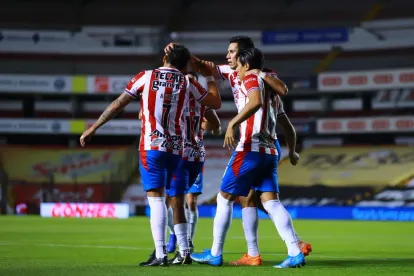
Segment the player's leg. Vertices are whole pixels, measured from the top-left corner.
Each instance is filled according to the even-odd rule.
[[[190,253],[188,239],[188,226],[187,219],[185,213],[184,207],[185,201],[185,195],[187,190],[188,184],[188,166],[187,161],[182,161],[181,158],[176,160],[170,160],[171,163],[176,162],[180,165],[175,169],[169,182],[170,183],[169,188],[170,203],[173,210],[173,215],[174,229],[179,249],[174,258],[170,260],[170,264],[178,265],[191,263]]]
[[[260,194],[260,197],[264,207],[275,226],[280,236],[287,246],[288,256],[282,263],[273,266],[277,268],[299,267],[305,264],[305,260],[304,256],[300,250],[296,241],[295,233],[290,215],[281,203],[278,195],[279,191],[277,179],[277,168],[276,164],[277,160],[276,156],[270,155],[266,155],[267,163],[264,167],[263,165],[263,174],[265,178],[256,189]]]
[[[312,250],[311,244],[310,244],[306,242],[302,241],[298,234],[296,230],[294,228],[295,237],[299,247],[304,256],[308,256]],[[280,144],[278,140],[276,140],[276,147],[278,154],[277,163],[279,164],[281,156],[281,149]],[[258,200],[258,205],[262,206],[261,202],[262,201]],[[290,220],[292,220],[292,219],[289,213]]]
[[[167,217],[167,225],[170,235],[169,234],[169,239],[167,245],[167,252],[170,253],[174,252],[176,249],[176,244],[177,240],[174,229],[173,214],[173,210],[170,203],[169,191],[167,189],[166,191],[166,197]]]
[[[168,264],[167,254],[165,244],[165,236],[167,220],[167,209],[165,203],[164,191],[166,182],[165,176],[166,168],[165,160],[167,153],[156,151],[140,151],[140,158],[139,167],[144,189],[146,191],[150,208],[150,220],[151,230],[154,242],[155,249],[148,261],[140,263],[141,266],[167,266]]]
[[[190,250],[193,251],[194,247],[194,237],[198,221],[198,214],[197,201],[198,195],[202,194],[203,184],[203,174],[204,162],[200,162],[198,163],[194,163],[190,171],[189,176],[189,183],[192,184],[187,193],[186,198],[187,207],[188,213],[188,222],[189,226],[188,237],[190,245]]]
[[[233,265],[242,265],[257,266],[262,264],[262,259],[258,247],[258,214],[256,206],[256,194],[254,190],[255,189],[251,189],[247,197],[239,197],[242,209],[242,222],[243,228],[248,250],[247,249],[247,254],[245,254],[239,259],[235,261],[232,261],[228,264]]]
[[[190,254],[193,260],[200,263],[218,266],[222,265],[223,260],[222,253],[226,236],[231,224],[232,218],[234,200],[239,196],[247,196],[249,192],[251,184],[250,184],[257,175],[257,169],[260,162],[260,158],[250,152],[235,152],[227,165],[222,181],[221,189],[217,196],[217,208],[214,220],[213,233],[213,242],[211,250],[205,251],[202,253],[196,253]]]

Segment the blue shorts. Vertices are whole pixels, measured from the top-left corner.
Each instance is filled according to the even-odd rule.
[[[202,169],[205,162],[193,162],[185,160],[180,160],[178,167],[173,173],[171,181],[171,184],[167,193],[170,197],[175,196],[180,196],[188,193],[190,189],[196,181],[198,176],[202,173]]]
[[[274,155],[257,152],[236,152],[235,150],[226,168],[223,178],[222,177],[221,191],[237,196],[247,196],[251,188],[261,192],[279,192],[277,173],[277,155]]]
[[[187,194],[202,194],[203,184],[204,162],[201,170],[193,182],[189,182],[191,186],[187,192]]]
[[[277,157],[277,161],[278,163],[280,162],[281,154],[281,149],[280,144],[278,140],[276,140],[275,144],[278,155]]]
[[[181,159],[181,156],[166,152],[151,150],[147,151],[141,151],[139,155],[139,170],[140,172],[144,190],[147,191],[154,189],[163,188],[170,189],[171,178],[173,174],[177,169],[179,163]],[[183,187],[183,192],[185,190]]]

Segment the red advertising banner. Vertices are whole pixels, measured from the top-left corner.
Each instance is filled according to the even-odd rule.
[[[334,134],[357,133],[376,133],[387,132],[385,133],[394,132],[414,132],[414,116],[398,116],[394,117],[371,117],[349,118],[325,119],[317,119],[317,133],[322,134]]]
[[[318,90],[322,92],[347,91],[365,91],[383,89],[406,88],[410,88],[414,87],[414,69],[395,69],[393,70],[360,71],[336,72],[332,72],[322,73],[318,75]]]

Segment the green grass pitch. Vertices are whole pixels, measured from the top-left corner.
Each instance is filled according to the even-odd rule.
[[[51,219],[35,217],[20,217],[0,216],[0,276],[55,276],[74,275],[78,276],[131,275],[213,275],[217,276],[270,275],[374,275],[414,275],[414,223],[400,222],[313,221],[295,220],[295,228],[304,240],[309,241],[313,247],[313,252],[307,259],[307,265],[300,269],[279,270],[272,268],[274,264],[283,260],[285,256],[285,248],[270,220],[261,220],[259,227],[259,244],[264,261],[264,265],[260,267],[212,267],[196,264],[189,266],[140,268],[138,263],[147,259],[153,246],[148,218],[142,217],[123,220],[99,219]],[[224,258],[226,263],[238,257],[247,250],[240,220],[233,220],[225,246]],[[211,247],[213,219],[200,219],[195,240],[196,251]]]

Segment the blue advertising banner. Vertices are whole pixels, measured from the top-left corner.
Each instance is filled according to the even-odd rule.
[[[292,30],[270,31],[264,31],[262,34],[262,43],[265,45],[292,44],[299,44],[322,43],[340,43],[347,42],[349,38],[349,28],[329,28],[327,29],[312,29]]]
[[[400,207],[396,208],[382,207],[360,207],[348,206],[344,207],[340,206],[334,206],[330,207],[322,206],[317,207],[313,206],[307,206],[293,207],[285,206],[293,219],[327,220],[347,220],[370,221],[414,221],[414,207]],[[202,205],[198,207],[200,217],[214,217],[216,212],[216,205]],[[242,214],[240,205],[235,205],[233,211],[233,218],[241,218]],[[259,217],[263,219],[269,217],[264,213],[259,210]],[[147,206],[146,211],[146,215],[149,216],[149,207]]]

